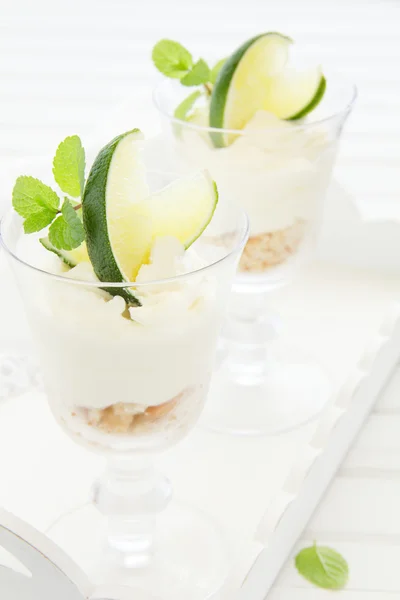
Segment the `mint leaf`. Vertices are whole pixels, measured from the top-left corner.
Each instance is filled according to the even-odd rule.
[[[154,46],[152,53],[152,59],[157,69],[166,76],[173,78],[181,79],[189,70],[193,64],[193,58],[189,51],[176,41],[165,39],[163,39]]]
[[[314,544],[313,546],[304,549],[299,552],[295,558],[295,565],[300,575],[315,585],[322,588],[336,590],[343,588],[347,583],[349,575],[348,565],[345,559],[337,552],[331,548]]]
[[[71,196],[76,197],[82,196],[84,184],[85,162],[85,153],[79,136],[75,135],[67,138],[59,144],[53,162],[53,172],[55,180],[63,192],[67,193]]]
[[[57,213],[60,204],[60,200],[57,194],[51,188],[35,178],[28,176],[20,176],[17,179],[12,192],[12,204],[17,213],[26,218],[33,214],[41,211],[45,207]]]
[[[77,214],[81,221],[83,221],[82,208],[82,204],[79,202],[72,199],[69,200],[69,201],[72,206],[75,210],[76,215]],[[77,207],[79,208],[76,208]]]
[[[40,197],[35,197],[34,200],[35,204],[33,205],[37,210],[28,216],[25,220],[23,224],[24,230],[26,234],[28,234],[40,231],[49,225],[54,219],[57,214],[56,210],[48,207],[45,203],[43,203]]]
[[[199,90],[197,90],[184,99],[177,107],[174,112],[174,117],[180,120],[186,120],[187,116],[194,105],[196,101],[202,94]]]
[[[210,70],[208,65],[203,59],[199,59],[194,65],[190,71],[181,79],[181,84],[187,86],[194,86],[203,84],[208,82],[210,77]]]
[[[65,199],[61,210],[61,215],[50,225],[48,239],[55,248],[60,249],[71,250],[78,247],[85,240],[85,234],[82,222],[68,199]]]
[[[219,73],[226,61],[226,57],[217,62],[211,70],[210,74],[210,78],[209,81],[213,84],[215,83]]]

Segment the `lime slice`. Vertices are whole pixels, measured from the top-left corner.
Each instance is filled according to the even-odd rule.
[[[148,194],[144,166],[140,158],[142,133],[136,128],[117,137],[102,149],[93,163],[85,188],[82,200],[82,212],[86,235],[87,250],[94,270],[100,281],[116,283],[134,281],[140,266],[148,259],[153,237],[150,217],[138,210],[137,203],[142,201]],[[140,304],[129,289],[109,288],[111,294],[123,296],[128,303],[135,305]]]
[[[186,249],[200,236],[210,222],[216,208],[218,200],[218,193],[216,185],[206,170],[198,173],[178,179],[145,200],[137,207],[141,213],[149,215],[151,219],[153,239],[165,236],[172,236],[179,240]]]
[[[52,252],[58,256],[66,265],[72,268],[83,262],[90,262],[87,250],[86,243],[84,242],[77,248],[73,250],[69,251],[59,249],[53,246],[47,237],[45,238],[40,238],[40,242],[47,250]]]
[[[267,111],[284,120],[292,120],[304,117],[317,106],[324,94],[326,87],[326,81],[319,66],[300,72],[286,66],[291,39],[276,33],[268,33],[253,39],[242,46],[230,57],[222,68],[213,89],[210,108],[210,123],[211,127],[239,130],[243,129],[259,110]],[[220,147],[228,145],[235,139],[235,135],[226,135],[214,131],[210,136],[215,146]]]
[[[82,201],[82,211],[88,254],[97,277],[103,282],[134,282],[141,266],[148,262],[153,244],[157,237],[174,236],[187,248],[198,238],[210,222],[217,204],[218,196],[216,185],[206,171],[177,180],[153,195],[148,195],[144,166],[140,160],[141,133],[137,129],[119,136],[102,149],[95,160],[87,181]],[[140,304],[130,289],[106,288],[112,294],[122,295],[129,304],[136,305]]]
[[[324,95],[326,87],[326,81],[319,66],[300,72],[293,69],[286,69],[280,74],[271,79],[271,83],[265,98],[262,108],[274,114],[281,119],[290,120],[294,120],[304,117],[316,107]]]
[[[291,39],[279,33],[271,32],[254,37],[246,42],[228,58],[220,71],[212,91],[210,110],[210,126],[216,128],[222,128],[239,130],[245,126],[258,110],[262,109],[270,79],[282,71],[287,63]],[[221,133],[213,132],[212,138],[214,145],[220,147],[227,145],[235,138],[231,136],[225,136]]]

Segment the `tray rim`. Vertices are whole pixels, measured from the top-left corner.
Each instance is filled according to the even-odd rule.
[[[366,349],[348,378],[331,403],[325,409],[320,417],[318,427],[309,442],[305,444],[300,458],[291,470],[283,485],[267,507],[257,529],[254,541],[259,543],[258,552],[243,580],[237,596],[237,600],[264,600],[268,595],[278,575],[317,507],[327,491],[342,463],[396,367],[400,364],[400,302],[395,301],[384,317],[379,330]]]

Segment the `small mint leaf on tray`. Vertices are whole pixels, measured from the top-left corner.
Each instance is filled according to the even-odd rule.
[[[295,565],[300,575],[310,582],[318,587],[326,589],[337,590],[341,589],[346,585],[349,575],[349,570],[347,562],[337,551],[325,546],[319,546],[315,545],[301,550],[295,558]]]

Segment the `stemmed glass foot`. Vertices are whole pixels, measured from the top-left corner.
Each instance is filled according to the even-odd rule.
[[[246,373],[237,370],[228,357],[215,374],[209,394],[209,401],[203,414],[201,423],[207,427],[217,431],[239,435],[274,435],[295,429],[317,417],[328,401],[332,392],[332,385],[328,375],[314,358],[301,349],[273,341],[265,358],[264,368],[258,373]]]
[[[222,532],[212,518],[195,508],[177,501],[169,502],[171,490],[168,480],[157,474],[148,463],[132,469],[132,460],[110,462],[103,477],[95,487],[94,502],[72,511],[58,519],[48,530],[48,535],[58,544],[81,566],[98,589],[108,589],[129,588],[133,594],[135,589],[155,599],[170,600],[201,600],[218,596],[227,583],[230,567],[228,544]]]
[[[329,375],[315,357],[302,348],[291,345],[288,340],[278,337],[277,317],[268,312],[268,292],[243,294],[237,291],[233,293],[229,316],[224,323],[219,353],[220,359],[213,377],[209,394],[209,400],[202,416],[201,423],[212,430],[239,435],[274,435],[294,429],[310,421],[320,413],[330,398],[333,390]]]

